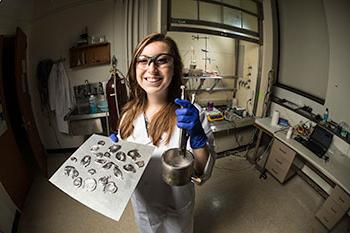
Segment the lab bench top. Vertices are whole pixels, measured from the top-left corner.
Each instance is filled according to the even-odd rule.
[[[267,131],[279,140],[292,149],[296,152],[313,166],[334,182],[344,189],[350,195],[350,158],[348,157],[337,149],[335,147],[330,150],[328,150],[327,155],[329,156],[329,160],[327,161],[321,158],[320,158],[303,145],[295,140],[286,138],[286,132],[282,131],[283,127],[279,126],[270,126],[271,118],[259,118],[255,120],[255,124],[261,128]]]
[[[217,132],[224,131],[237,128],[242,128],[254,124],[254,117],[246,117],[244,118],[236,118],[232,121],[228,121],[226,120],[210,122],[209,124],[211,129],[214,133]]]
[[[98,113],[94,113],[78,114],[71,114],[68,118],[68,120],[72,121],[77,120],[84,120],[89,119],[100,118],[109,116],[109,112],[96,112]]]

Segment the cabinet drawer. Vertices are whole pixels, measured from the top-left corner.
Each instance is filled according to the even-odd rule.
[[[272,146],[271,151],[272,152],[279,155],[279,157],[283,157],[286,161],[292,162],[293,161],[296,154],[296,152],[281,142],[279,140],[275,139]]]
[[[330,198],[328,198],[324,204],[318,212],[316,213],[316,217],[329,229],[333,228],[333,227],[342,217],[346,212],[333,200]]]
[[[341,208],[345,211],[347,211],[350,207],[350,196],[337,185],[332,191],[330,195],[330,199],[331,198],[336,202],[338,203]]]
[[[288,170],[290,166],[292,163],[292,161],[290,161],[283,156],[283,155],[281,156],[279,152],[275,150],[271,150],[268,158],[268,162],[273,162],[283,170]]]
[[[278,180],[282,183],[283,183],[288,172],[288,169],[284,169],[280,167],[280,165],[273,160],[270,160],[270,157],[266,164],[266,169]]]
[[[327,209],[335,218],[339,220],[346,212],[346,211],[342,209],[340,205],[335,202],[332,198],[328,198],[325,202],[323,206],[321,207]]]
[[[321,208],[316,214],[316,218],[318,218],[329,230],[333,228],[337,221],[333,218],[332,219],[332,215],[325,209]]]

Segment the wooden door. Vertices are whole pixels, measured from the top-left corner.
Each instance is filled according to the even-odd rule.
[[[29,94],[27,79],[27,68],[26,57],[27,41],[26,36],[23,31],[18,27],[16,31],[15,46],[15,81],[16,93],[18,101],[19,108],[21,113],[23,126],[27,134],[26,138],[33,155],[39,167],[45,176],[47,176],[47,168],[46,153],[40,139],[40,137],[36,127],[35,121],[32,110],[31,103],[31,98]]]
[[[19,209],[22,209],[25,201],[26,196],[31,184],[32,178],[32,174],[28,168],[28,165],[25,161],[22,156],[18,145],[16,142],[12,127],[9,121],[9,117],[6,105],[4,92],[3,71],[3,62],[2,58],[3,52],[3,38],[0,34],[0,101],[2,105],[3,113],[4,120],[6,121],[7,128],[2,135],[0,135],[1,160],[0,167],[0,181],[3,185],[5,187],[6,191]]]

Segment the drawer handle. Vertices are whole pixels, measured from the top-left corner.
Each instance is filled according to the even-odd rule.
[[[323,215],[323,218],[328,224],[329,220],[325,217]]]
[[[340,197],[337,198],[343,203],[345,203],[345,201]]]
[[[270,169],[276,174],[278,174],[278,172],[272,168]]]
[[[333,207],[329,208],[336,214],[337,212]]]
[[[279,149],[282,153],[286,154],[286,152],[280,148]]]
[[[275,161],[280,164],[282,165],[282,162],[276,158],[275,157]]]

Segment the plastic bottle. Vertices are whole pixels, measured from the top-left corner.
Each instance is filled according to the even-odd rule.
[[[329,111],[327,107],[326,110],[323,115],[323,121],[326,123],[328,121],[329,115]]]
[[[97,109],[102,112],[108,112],[108,106],[107,101],[104,95],[99,95],[99,97],[97,99]]]
[[[287,139],[291,139],[293,132],[293,127],[289,127],[286,137]]]
[[[89,99],[89,103],[90,113],[97,113],[97,109],[96,98],[94,95],[90,95]]]

